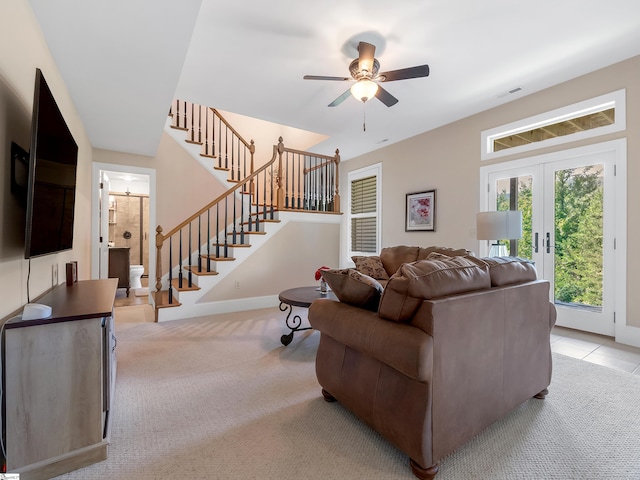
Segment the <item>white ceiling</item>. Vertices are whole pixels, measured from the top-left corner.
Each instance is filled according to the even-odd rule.
[[[338,147],[345,160],[640,54],[640,2],[636,0],[541,0],[530,2],[511,0],[394,0],[328,0],[317,2],[283,0],[230,2],[207,0],[30,0],[47,42],[95,147],[148,155],[155,154],[172,97],[330,136],[312,151],[331,155]],[[429,77],[387,83],[383,86],[400,101],[390,109],[374,98],[364,105],[351,97],[335,109],[326,106],[350,86],[347,82],[302,80],[303,75],[349,76],[348,65],[358,55],[355,47],[360,39],[375,44],[381,72],[428,63],[432,72]],[[504,95],[515,87],[523,89],[515,94]],[[366,112],[366,133],[361,127]]]

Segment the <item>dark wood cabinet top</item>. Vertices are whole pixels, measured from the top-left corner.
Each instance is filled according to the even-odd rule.
[[[13,319],[5,323],[5,329],[18,328],[91,318],[111,316],[113,309],[118,280],[114,278],[106,279],[79,281],[70,286],[65,283],[59,285],[50,292],[37,300],[38,303],[52,307],[52,314],[49,318],[28,320]]]

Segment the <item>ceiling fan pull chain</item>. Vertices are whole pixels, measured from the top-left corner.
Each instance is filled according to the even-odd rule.
[[[363,131],[367,132],[366,131],[366,105],[367,104],[363,103]]]

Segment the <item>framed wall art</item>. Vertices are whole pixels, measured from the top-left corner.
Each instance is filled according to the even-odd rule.
[[[435,231],[436,201],[436,190],[429,190],[429,191],[406,194],[406,204],[405,227],[405,231]]]

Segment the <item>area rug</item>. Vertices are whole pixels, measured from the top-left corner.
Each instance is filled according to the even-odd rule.
[[[276,308],[161,323],[144,322],[145,310],[139,309],[141,323],[134,325],[129,317],[120,329],[116,322],[118,365],[116,395],[108,460],[56,478],[67,480],[102,480],[106,478],[133,480],[188,479],[359,479],[374,480],[413,479],[408,458],[338,404],[323,401],[313,367],[319,333],[312,330],[296,334],[292,343],[284,348],[279,337],[286,332],[282,314]],[[438,480],[503,479],[576,479],[640,479],[640,377],[555,354],[553,380],[546,400],[530,400],[442,461]]]

